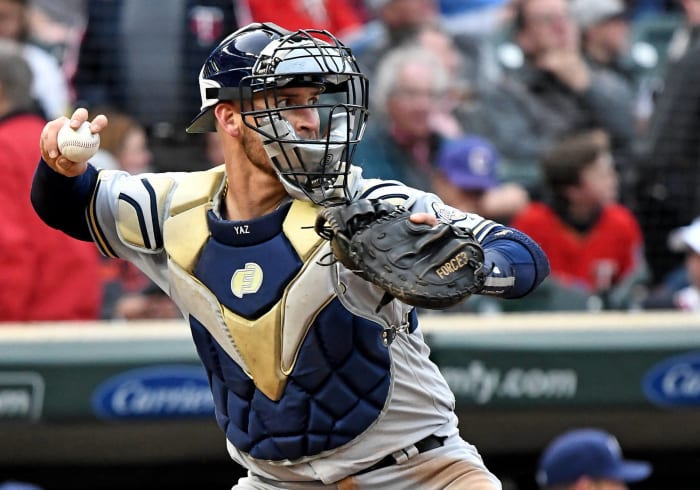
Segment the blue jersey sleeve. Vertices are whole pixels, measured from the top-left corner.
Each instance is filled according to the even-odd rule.
[[[41,159],[34,176],[31,192],[31,202],[38,215],[47,225],[60,230],[74,238],[85,241],[93,241],[87,222],[86,211],[97,182],[97,169],[90,165],[84,174],[73,178],[64,176],[52,170],[45,162]]]

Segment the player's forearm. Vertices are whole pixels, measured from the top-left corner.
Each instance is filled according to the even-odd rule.
[[[31,196],[32,205],[39,216],[47,225],[60,230],[77,239],[88,241],[92,241],[86,217],[86,209],[89,203],[97,182],[97,171],[93,166],[88,166],[88,171],[77,177],[66,177],[55,172],[41,159],[35,173],[32,185]]]
[[[545,254],[539,246],[526,235],[516,230],[507,228],[508,232],[502,230],[494,233],[484,241],[485,265],[489,271],[481,294],[491,295],[510,299],[523,297],[533,290],[549,273],[549,264]]]

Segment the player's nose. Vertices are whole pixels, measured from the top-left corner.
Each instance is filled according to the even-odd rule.
[[[304,139],[317,139],[320,131],[320,119],[318,110],[312,107],[307,107],[294,110],[291,116],[291,122],[297,135]]]

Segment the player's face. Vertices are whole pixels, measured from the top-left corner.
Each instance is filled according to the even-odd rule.
[[[253,101],[253,110],[264,110],[270,108],[283,109],[280,113],[292,126],[300,139],[318,139],[320,130],[319,113],[313,107],[318,101],[321,91],[315,87],[296,87],[292,88],[285,88],[270,92],[264,95],[257,95]],[[242,137],[243,148],[249,160],[258,168],[272,175],[276,174],[272,163],[264,148],[260,135],[248,127],[244,126]]]
[[[299,139],[317,140],[320,136],[320,121],[319,112],[314,107],[318,102],[322,91],[316,87],[296,87],[292,88],[284,88],[261,95],[256,96],[253,101],[253,110],[280,109],[279,115],[290,123]],[[243,136],[243,146],[249,159],[257,167],[271,174],[276,174],[273,165],[263,145],[261,136],[250,128],[246,127]]]
[[[269,92],[265,97],[258,97],[254,102],[255,109],[275,108],[280,109],[280,116],[289,121],[297,135],[300,139],[317,140],[320,135],[320,119],[318,110],[314,106],[318,105],[322,90],[316,87],[295,87],[293,88],[284,88]]]
[[[330,129],[329,122],[328,98],[334,94],[324,94],[322,89],[317,86],[302,86],[271,90],[257,95],[253,101],[253,114],[247,115],[249,124],[254,124],[263,132],[263,136],[246,125],[244,145],[250,159],[260,168],[265,161],[265,168],[271,171],[274,167],[267,150],[275,152],[275,147],[282,148],[287,145],[288,154],[284,154],[281,166],[283,172],[298,171],[313,172],[317,170],[310,161],[306,161],[302,158],[292,158],[296,151],[295,146],[304,142],[322,142]],[[322,118],[318,108],[320,103],[324,114]],[[267,142],[268,138],[276,143]],[[269,146],[265,148],[263,141]],[[321,98],[325,99],[321,105]],[[284,120],[285,124],[279,125]]]

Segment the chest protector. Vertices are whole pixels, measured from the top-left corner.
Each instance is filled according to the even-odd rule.
[[[171,201],[170,214],[164,225],[164,239],[173,298],[189,313],[189,320],[198,353],[207,371],[215,403],[216,419],[233,445],[255,458],[283,463],[300,461],[337,448],[349,442],[370,427],[382,412],[389,397],[391,379],[389,350],[382,340],[383,327],[374,320],[349,312],[337,297],[338,280],[334,265],[329,265],[329,246],[312,230],[317,210],[310,202],[294,201],[271,216],[248,222],[225,222],[213,215],[213,198],[221,187],[224,176],[222,172],[203,172],[181,182]],[[252,234],[249,240],[228,240],[229,233]],[[255,228],[267,229],[262,237],[256,238]]]

